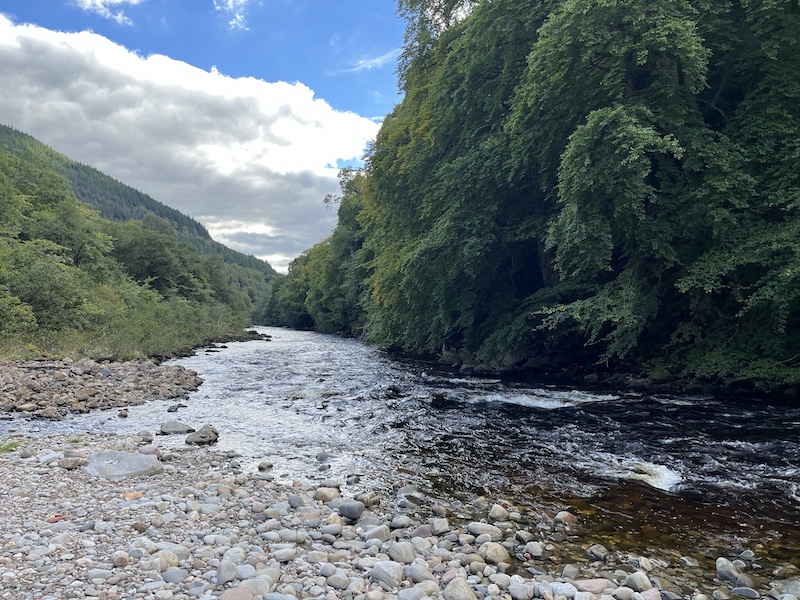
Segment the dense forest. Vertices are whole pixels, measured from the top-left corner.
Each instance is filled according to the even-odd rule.
[[[148,356],[162,356],[186,350],[205,341],[238,334],[251,323],[253,310],[271,296],[271,281],[277,274],[268,264],[216,244],[200,224],[89,167],[80,165],[16,130],[0,126],[0,356],[29,357],[73,355],[117,359]]]
[[[338,206],[338,225],[332,235],[298,257],[259,315],[266,322],[362,336],[384,347],[437,356],[480,369],[523,369],[536,372],[623,373],[654,379],[685,377],[731,385],[776,388],[800,385],[800,14],[797,0],[599,0],[398,0],[408,31],[397,71],[404,99],[386,118],[361,170],[341,172],[341,195],[326,200]]]

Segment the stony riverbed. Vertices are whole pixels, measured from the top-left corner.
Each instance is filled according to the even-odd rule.
[[[796,600],[800,595],[800,570],[793,564],[763,565],[758,546],[700,559],[661,549],[639,556],[609,549],[582,530],[582,514],[573,507],[559,506],[534,514],[499,498],[481,498],[467,505],[457,500],[429,503],[399,475],[390,493],[363,489],[357,478],[277,483],[266,463],[258,470],[244,470],[235,453],[217,451],[214,446],[177,446],[148,431],[126,436],[96,434],[29,436],[21,429],[0,442],[0,600],[57,600],[75,598],[174,600],[292,600],[306,598],[370,600],[439,600],[649,600],[766,598]],[[83,409],[81,388],[102,389],[88,398],[103,397],[102,407],[121,407],[123,403],[100,383],[125,382],[142,393],[128,396],[136,403],[151,389],[163,390],[157,397],[178,397],[198,381],[191,371],[148,365],[116,365],[58,364],[46,377],[74,384],[48,392],[50,385],[24,383],[42,369],[3,365],[3,398],[38,404],[32,415],[47,408]],[[158,466],[155,473],[107,480],[84,468],[99,453],[111,450],[152,459]]]

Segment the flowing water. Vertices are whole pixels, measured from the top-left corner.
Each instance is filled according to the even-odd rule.
[[[25,424],[42,432],[113,431],[125,433],[156,429],[165,421],[176,419],[198,426],[210,422],[221,432],[219,447],[239,452],[242,467],[253,471],[263,460],[272,463],[276,479],[305,481],[361,475],[351,492],[414,484],[430,499],[460,499],[467,508],[478,496],[509,501],[533,513],[570,507],[579,513],[591,534],[611,547],[641,552],[649,548],[670,548],[699,555],[726,547],[756,545],[774,561],[800,562],[800,404],[704,397],[659,397],[628,393],[600,393],[457,375],[425,363],[394,358],[354,340],[282,329],[258,328],[274,340],[241,343],[176,361],[200,374],[205,382],[178,413],[168,414],[165,409],[175,401],[157,401],[131,408],[129,419],[118,419],[115,411],[78,416],[61,422]],[[159,438],[159,444],[180,444],[183,436]]]

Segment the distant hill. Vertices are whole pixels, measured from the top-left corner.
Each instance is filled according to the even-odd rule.
[[[68,179],[76,197],[98,211],[101,217],[111,221],[120,222],[131,220],[142,220],[150,213],[168,221],[182,239],[190,244],[202,255],[220,255],[225,263],[261,272],[269,279],[278,274],[268,262],[231,249],[213,240],[204,226],[190,217],[111,177],[90,166],[82,164],[54,150],[31,136],[12,127],[0,124],[0,148],[18,156],[31,156],[50,165],[55,171]]]

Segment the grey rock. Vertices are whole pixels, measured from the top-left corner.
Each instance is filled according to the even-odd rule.
[[[493,521],[507,521],[509,518],[509,511],[502,506],[498,504],[494,504],[491,509],[489,513],[489,519]]]
[[[574,585],[570,583],[553,582],[551,585],[551,589],[554,597],[563,596],[569,599],[574,597],[578,591]]]
[[[478,536],[484,534],[490,535],[494,541],[502,538],[502,531],[497,527],[489,524],[478,522],[468,524],[467,529],[471,535]]]
[[[182,582],[188,576],[188,572],[186,569],[174,568],[170,568],[165,571],[162,575],[163,579],[168,583],[178,584]]]
[[[119,479],[130,476],[151,475],[162,471],[163,466],[157,457],[143,454],[110,450],[89,455],[86,471],[93,475],[109,479]]]
[[[605,561],[609,553],[606,547],[600,544],[595,544],[588,549],[588,553],[590,557],[596,560]]]
[[[741,597],[751,599],[756,599],[760,597],[760,594],[755,590],[749,587],[736,587],[731,591],[735,594]]]
[[[339,505],[338,509],[339,513],[342,517],[351,521],[356,521],[360,518],[366,507],[364,503],[356,500],[348,500]]]
[[[526,544],[523,550],[533,558],[539,558],[543,556],[544,552],[543,545],[539,542],[535,541],[531,541]]]
[[[478,553],[487,563],[496,564],[503,562],[508,562],[510,558],[508,551],[501,544],[494,542],[487,542],[480,546]]]
[[[401,563],[411,563],[416,559],[417,555],[415,546],[409,542],[398,542],[388,549],[388,556],[394,561]]]
[[[106,580],[113,576],[113,572],[106,569],[95,568],[93,569],[89,569],[87,573],[87,577],[90,581],[95,579]]]
[[[402,565],[393,561],[379,561],[373,566],[370,579],[374,583],[382,583],[391,588],[396,588],[400,587],[404,574]]]
[[[430,521],[429,527],[430,527],[431,534],[437,536],[449,532],[451,528],[449,522],[447,518],[435,518]]]
[[[226,559],[222,559],[217,569],[217,579],[218,583],[223,585],[237,578],[237,566],[233,561]]]
[[[362,534],[363,539],[367,540],[372,539],[378,539],[385,542],[390,538],[391,534],[389,527],[385,525],[381,525],[368,530]]]
[[[416,587],[408,588],[399,591],[397,595],[398,600],[421,600],[427,597],[426,591],[420,588]]]
[[[164,423],[160,426],[159,433],[162,435],[185,434],[191,433],[196,431],[195,428],[185,423],[177,421],[171,421]]]
[[[723,557],[719,557],[716,561],[716,569],[718,577],[724,581],[735,582],[741,573],[737,567],[729,560]]]
[[[653,586],[647,575],[644,571],[637,571],[630,574],[625,578],[624,586],[630,588],[636,592],[641,592],[652,588]]]
[[[462,577],[456,577],[447,585],[442,593],[443,600],[478,600],[473,590],[467,580]]]
[[[532,600],[535,594],[536,589],[534,585],[512,582],[507,589],[513,600]]]
[[[211,424],[205,424],[197,431],[188,435],[185,440],[185,444],[198,445],[205,445],[215,443],[219,437],[219,432]]]
[[[431,573],[426,563],[419,561],[411,564],[405,568],[405,574],[408,579],[415,583],[419,583],[423,581],[437,581],[436,577]]]
[[[327,584],[337,590],[345,590],[349,586],[351,582],[350,578],[348,578],[343,570],[339,569],[332,575],[327,578]]]
[[[618,600],[631,600],[635,592],[631,587],[622,586],[613,591],[613,596]]]
[[[796,597],[796,598],[800,598],[800,580],[793,580],[786,582],[782,585],[781,590],[781,594],[792,595]]]

